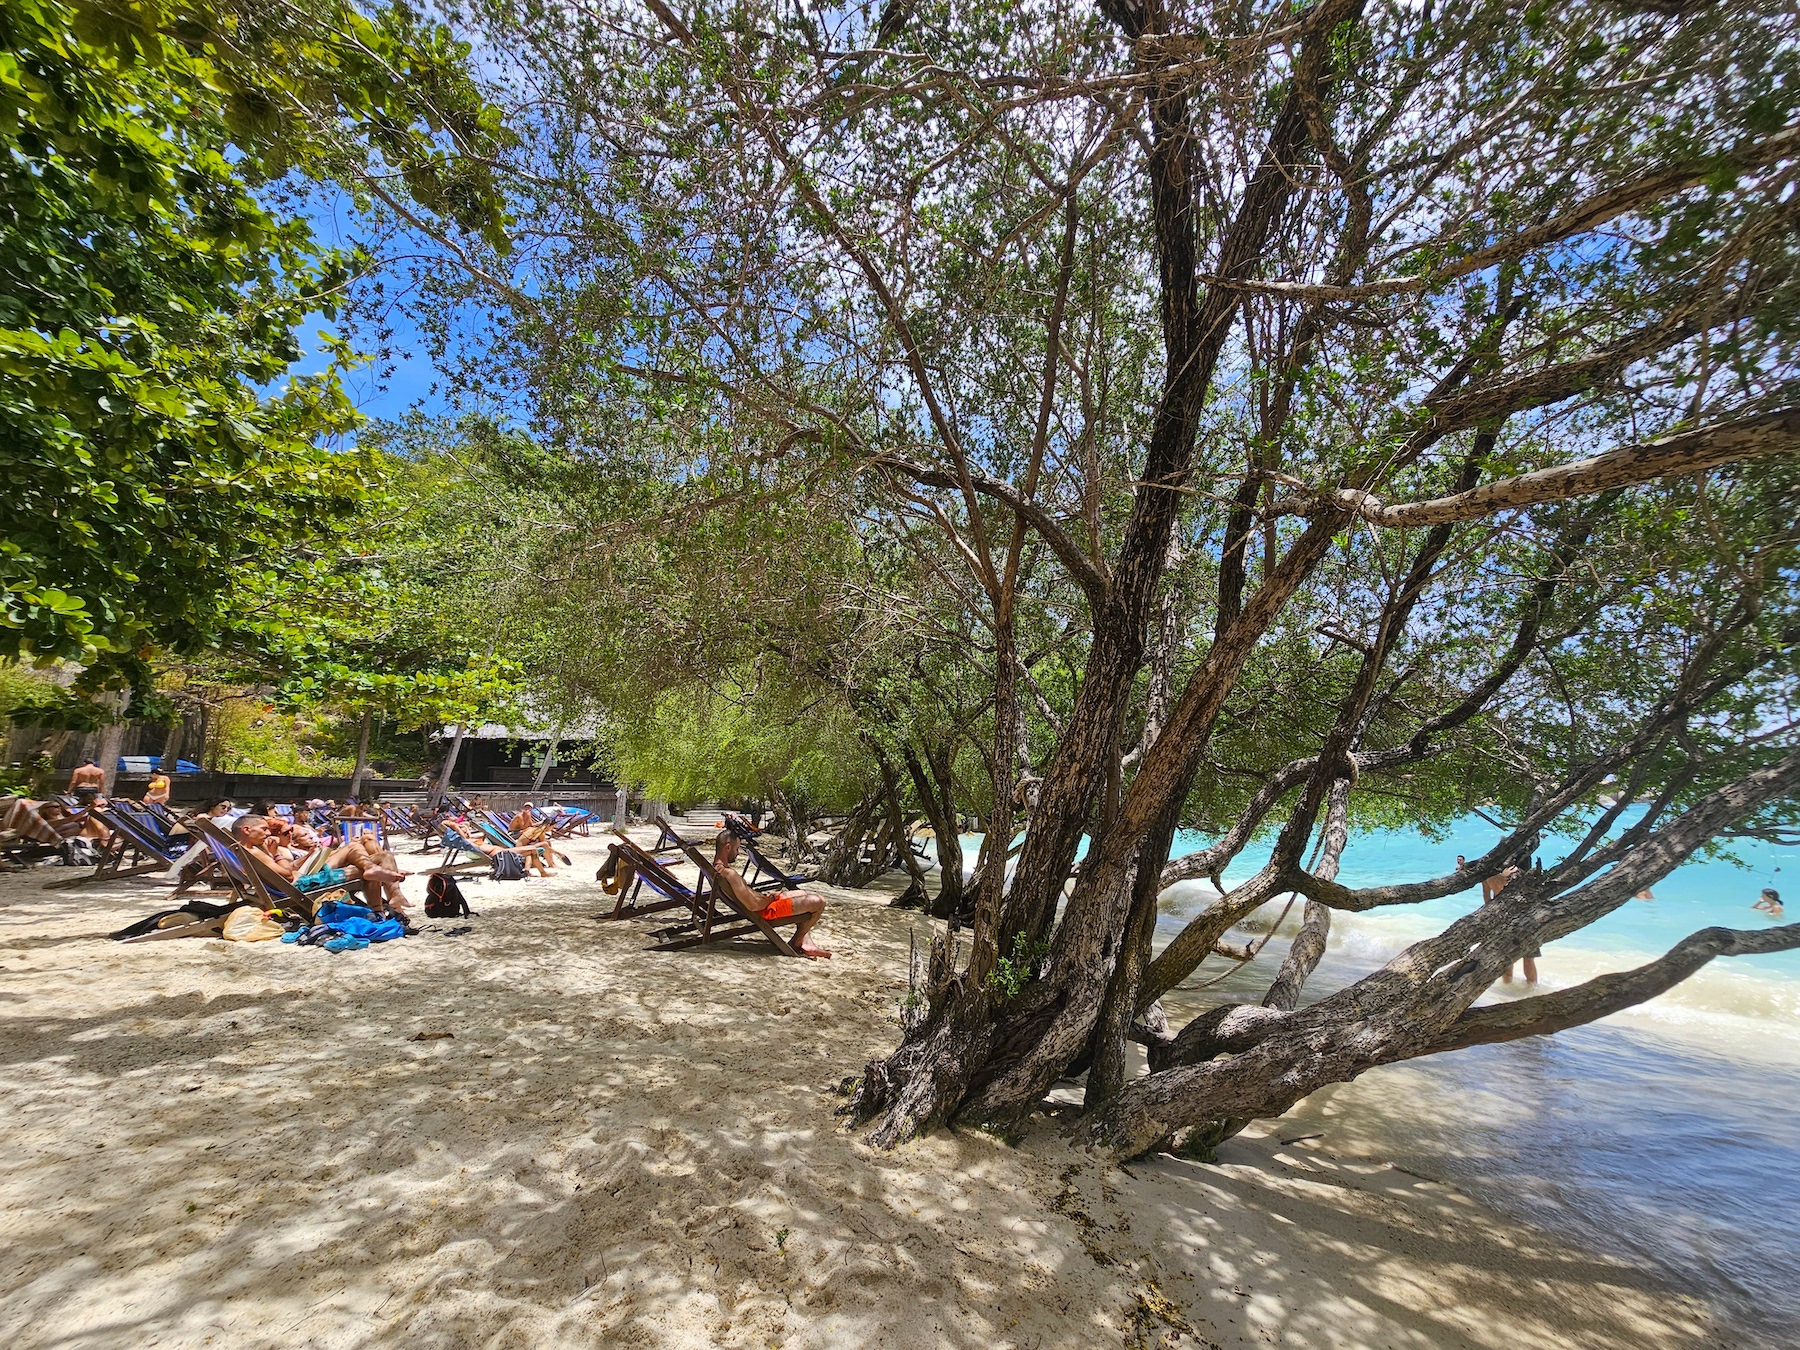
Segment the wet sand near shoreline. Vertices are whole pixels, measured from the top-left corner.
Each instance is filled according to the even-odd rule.
[[[1017,1149],[976,1134],[940,1134],[884,1154],[837,1128],[833,1086],[893,1042],[911,932],[929,925],[873,892],[839,892],[818,934],[835,959],[800,963],[754,949],[647,953],[646,922],[596,923],[609,902],[592,880],[603,843],[570,840],[574,864],[548,883],[469,884],[474,932],[452,939],[439,932],[351,953],[194,940],[120,946],[103,934],[158,907],[165,888],[141,879],[45,893],[50,868],[0,878],[0,1244],[0,1337],[10,1346],[968,1346],[1671,1347],[1731,1345],[1703,1304],[1622,1260],[1584,1253],[1488,1211],[1451,1187],[1261,1126],[1223,1149],[1219,1166],[1160,1158],[1113,1170],[1063,1143],[1047,1120]]]

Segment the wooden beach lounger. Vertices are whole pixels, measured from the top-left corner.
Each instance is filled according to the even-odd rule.
[[[778,930],[799,925],[803,916],[796,915],[773,921],[763,919],[759,913],[745,909],[722,883],[714,866],[694,845],[683,843],[683,851],[707,884],[707,901],[698,932],[688,933],[654,945],[650,950],[673,951],[746,937],[764,940],[782,955],[805,959],[803,954]],[[671,837],[675,835],[665,821],[659,821]]]
[[[740,843],[752,863],[754,875],[745,877],[752,889],[758,891],[780,891],[804,885],[814,879],[810,876],[802,874],[790,874],[778,866],[757,848],[754,840],[740,837]]]
[[[620,890],[614,911],[601,917],[610,919],[639,917],[684,908],[689,911],[690,923],[677,927],[692,927],[704,923],[706,915],[705,895],[706,883],[703,878],[697,889],[688,887],[660,859],[637,844],[622,832],[615,830],[624,859],[634,868],[635,876],[631,886]],[[642,901],[637,899],[646,885],[661,899]],[[673,935],[675,927],[663,931]]]
[[[513,836],[509,824],[495,813],[488,811],[482,811],[472,815],[468,818],[486,835],[490,843],[500,848],[524,854],[542,850],[549,853],[553,861],[559,859],[564,866],[572,865],[570,858],[550,845],[546,838],[524,845]]]
[[[293,882],[262,863],[239,844],[237,840],[209,822],[197,821],[191,826],[203,835],[238,898],[267,911],[278,907],[297,909],[310,918],[317,899],[341,891],[350,896],[361,890],[361,880],[351,880],[317,888],[314,892],[303,891]]]
[[[752,872],[744,878],[753,890],[774,892],[805,884],[814,878],[800,874],[791,874],[779,867],[758,848],[753,839],[738,835],[739,841],[752,863]],[[704,841],[692,841],[682,838],[665,819],[659,818],[657,823],[661,832],[655,847],[656,852],[685,850],[691,844]]]
[[[147,820],[134,815],[120,802],[111,807],[99,809],[96,814],[112,833],[102,848],[100,859],[93,872],[70,877],[63,877],[44,883],[44,890],[64,888],[156,872],[166,872],[173,863],[187,851],[187,844],[169,841],[151,828]],[[128,854],[137,861],[131,866],[123,865]]]

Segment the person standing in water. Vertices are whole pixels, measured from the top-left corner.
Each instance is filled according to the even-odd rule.
[[[1778,919],[1784,917],[1784,908],[1777,890],[1771,887],[1764,887],[1761,892],[1759,900],[1753,904],[1752,908],[1765,913],[1771,917]]]
[[[1520,867],[1511,864],[1498,875],[1482,881],[1483,902],[1488,903],[1495,899],[1519,875]],[[1525,981],[1528,985],[1536,985],[1538,978],[1536,960],[1541,954],[1541,948],[1534,946],[1522,955]],[[1515,966],[1510,965],[1502,978],[1504,983],[1509,984],[1513,982]]]

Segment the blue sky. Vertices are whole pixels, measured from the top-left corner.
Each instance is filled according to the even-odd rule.
[[[431,415],[449,412],[449,406],[438,392],[441,376],[429,357],[427,345],[403,309],[397,305],[389,310],[391,362],[371,362],[349,373],[344,385],[358,408],[371,419],[395,419],[416,407]],[[321,314],[313,314],[295,332],[303,354],[292,370],[296,374],[317,373],[329,363],[329,350],[320,333],[333,330],[333,324]],[[356,234],[347,212],[322,203],[308,214],[318,241],[325,246],[348,246]],[[375,334],[353,334],[356,347],[367,349],[375,346]],[[387,276],[390,297],[397,296],[404,278],[395,272]],[[383,378],[382,366],[392,365],[392,372]]]

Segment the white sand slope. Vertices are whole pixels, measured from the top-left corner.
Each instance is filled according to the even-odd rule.
[[[452,939],[434,933],[352,954],[205,940],[116,945],[102,935],[156,906],[163,889],[140,879],[87,890],[42,892],[48,870],[0,878],[0,1344],[17,1347],[234,1346],[1077,1347],[1119,1345],[1454,1347],[1720,1345],[1705,1308],[1626,1264],[1577,1252],[1490,1214],[1450,1188],[1330,1153],[1330,1139],[1285,1148],[1268,1132],[1230,1144],[1219,1168],[1166,1160],[1111,1171],[1063,1144],[1047,1121],[1017,1150],[979,1136],[943,1134],[884,1155],[838,1129],[830,1086],[892,1043],[913,916],[885,909],[882,896],[843,892],[819,933],[835,960],[803,963],[758,950],[646,953],[645,923],[598,923],[597,838],[551,884],[471,884],[475,933]]]

